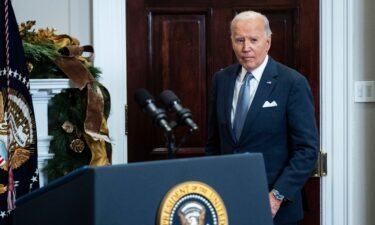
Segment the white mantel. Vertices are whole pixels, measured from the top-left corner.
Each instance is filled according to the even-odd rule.
[[[48,104],[51,98],[55,95],[61,92],[61,90],[67,88],[71,87],[69,79],[30,79],[30,90],[32,97],[37,130],[37,136],[38,164],[38,168],[40,172],[40,186],[44,186],[47,180],[45,175],[42,170],[46,164],[48,159],[52,159],[53,155],[49,150],[50,142],[52,138],[48,133]]]

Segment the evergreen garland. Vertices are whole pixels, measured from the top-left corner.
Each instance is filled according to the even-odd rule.
[[[29,68],[32,64],[32,67],[30,73],[30,77],[35,79],[46,78],[67,78],[56,66],[53,61],[53,60],[59,56],[56,46],[52,42],[33,43],[23,42],[23,45],[25,53],[26,62],[28,62]]]
[[[69,88],[54,96],[51,100],[49,107],[49,115],[50,121],[49,128],[53,137],[50,146],[50,150],[54,153],[54,157],[49,161],[44,170],[47,174],[49,180],[53,180],[67,174],[75,169],[89,164],[91,158],[91,154],[90,150],[85,143],[84,150],[80,153],[76,152],[71,149],[70,144],[73,140],[78,138],[85,142],[82,135],[84,131],[83,126],[86,105],[84,93],[85,92],[75,88]],[[110,110],[110,106],[109,93],[101,84],[100,87],[104,95],[105,104],[104,115],[107,120]],[[75,126],[73,133],[67,133],[61,126],[67,121],[68,121]],[[107,145],[107,149],[110,149],[111,145]]]
[[[91,157],[91,152],[83,137],[86,108],[86,90],[80,90],[76,88],[68,88],[53,97],[50,102],[48,108],[49,130],[52,137],[50,145],[50,152],[54,154],[53,158],[49,160],[44,170],[47,175],[49,181],[65,175],[75,169],[89,164]],[[63,46],[55,40],[62,35],[56,35],[54,29],[41,29],[37,31],[30,29],[35,25],[35,21],[28,21],[25,23],[21,23],[19,27],[20,35],[23,41],[26,61],[27,62],[31,78],[68,78],[55,64],[54,60],[61,55],[57,50]],[[95,79],[94,86],[99,87],[103,95],[104,103],[104,116],[106,120],[110,112],[110,95],[106,88],[97,81],[101,73],[100,69],[83,60],[82,62],[86,67]],[[75,45],[79,44],[78,40],[63,34],[63,38],[67,38],[71,41],[70,44]],[[111,145],[106,142],[106,149],[109,159],[111,155]],[[82,144],[78,150],[71,146],[75,140]]]

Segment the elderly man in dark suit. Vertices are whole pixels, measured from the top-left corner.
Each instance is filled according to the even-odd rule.
[[[217,72],[214,77],[210,105],[206,151],[207,155],[228,154],[250,152],[262,153],[264,158],[269,188],[269,200],[275,225],[286,225],[297,224],[303,217],[301,190],[314,169],[317,160],[318,138],[312,94],[307,81],[300,73],[277,62],[268,55],[271,44],[271,32],[268,20],[264,15],[253,11],[246,11],[237,15],[231,22],[231,34],[232,46],[239,63],[230,66]]]

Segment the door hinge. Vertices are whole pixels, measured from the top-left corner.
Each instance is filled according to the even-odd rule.
[[[314,173],[313,172],[313,177],[320,177],[327,176],[327,153],[320,151],[318,154],[318,158],[316,167]]]
[[[123,107],[125,107],[125,112],[124,110],[125,116],[124,114],[125,118],[125,135],[128,135],[128,105],[127,104]]]

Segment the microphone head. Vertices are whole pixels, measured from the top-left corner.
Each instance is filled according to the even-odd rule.
[[[160,98],[164,105],[168,107],[168,108],[172,107],[173,103],[173,102],[177,101],[176,102],[180,103],[180,99],[171,91],[170,90],[166,90],[164,91],[160,94]]]
[[[146,89],[142,88],[139,88],[135,93],[134,98],[135,100],[142,108],[146,106],[149,99],[150,100],[154,101],[154,100],[152,96]]]

